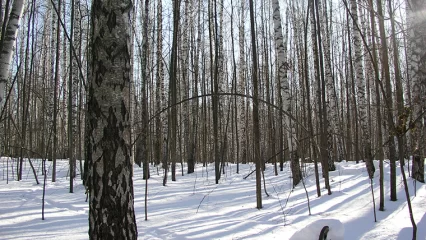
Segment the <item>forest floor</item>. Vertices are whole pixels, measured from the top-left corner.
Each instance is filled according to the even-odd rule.
[[[256,209],[255,173],[244,179],[255,167],[253,164],[240,165],[240,173],[236,174],[236,165],[232,164],[227,165],[219,183],[215,185],[214,164],[206,167],[197,164],[195,173],[182,175],[178,164],[177,181],[173,182],[169,178],[166,188],[162,186],[162,168],[151,167],[151,177],[148,182],[148,221],[145,221],[145,182],[142,178],[142,168],[135,166],[134,179],[135,205],[139,239],[290,239],[294,234],[317,221],[338,220],[343,224],[344,240],[367,239],[406,240],[412,238],[412,231],[399,164],[397,170],[397,202],[389,201],[389,162],[385,161],[385,211],[377,211],[377,222],[374,222],[373,205],[370,184],[364,163],[342,162],[336,163],[337,170],[330,173],[332,195],[327,195],[326,189],[321,189],[322,197],[317,197],[313,164],[306,165],[305,169],[307,176],[304,181],[309,197],[311,212],[309,216],[306,193],[302,183],[292,191],[289,165],[285,165],[284,171],[275,176],[272,165],[267,165],[265,173],[265,183],[268,196],[263,192],[263,206],[261,210]],[[36,184],[33,174],[28,164],[25,165],[23,180],[19,182],[14,180],[11,165],[16,169],[16,160],[1,157],[0,164],[0,239],[88,239],[88,205],[81,179],[74,182],[74,193],[69,193],[68,165],[66,160],[58,161],[57,181],[53,183],[49,172],[46,186],[45,207],[45,220],[41,220],[43,182],[40,159],[32,161],[39,174],[40,184]],[[426,184],[417,183],[415,197],[413,180],[408,177],[408,182],[414,215],[418,228],[417,239],[426,240]],[[379,203],[379,182],[378,161],[374,180],[374,189],[376,209]],[[318,235],[306,236],[305,240],[318,239]],[[47,168],[51,170],[51,162],[47,162]],[[321,179],[321,187],[325,185]],[[331,226],[330,233],[334,230]]]

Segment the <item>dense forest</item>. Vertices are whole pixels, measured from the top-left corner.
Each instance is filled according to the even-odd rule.
[[[97,197],[96,183],[108,185],[98,167],[100,158],[114,181],[121,182],[121,173],[128,177],[134,162],[145,169],[144,179],[150,178],[149,165],[155,165],[164,176],[163,185],[169,180],[178,182],[180,174],[192,174],[196,163],[214,163],[216,184],[226,163],[256,163],[257,206],[262,209],[261,184],[262,170],[271,165],[277,175],[283,170],[284,162],[290,162],[294,187],[302,181],[305,164],[314,163],[318,197],[320,193],[319,179],[324,178],[328,194],[332,194],[327,173],[336,169],[334,163],[341,160],[364,162],[372,180],[375,170],[373,160],[380,160],[380,180],[383,180],[383,160],[391,163],[390,200],[396,201],[396,164],[412,163],[410,177],[424,183],[426,85],[426,0],[266,0],[143,1],[57,0],[46,1],[24,0],[1,0],[0,77],[0,155],[18,158],[17,175],[21,179],[23,161],[38,158],[54,162],[50,181],[55,181],[55,163],[57,159],[69,159],[71,176],[76,177],[77,169],[91,193],[91,202]],[[384,191],[380,191],[380,210],[384,209]],[[133,195],[131,179],[129,183],[126,194]],[[133,211],[133,204],[126,204],[127,210]]]

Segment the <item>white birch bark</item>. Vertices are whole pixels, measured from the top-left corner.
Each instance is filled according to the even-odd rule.
[[[184,14],[183,13],[184,18],[183,25],[181,29],[182,41],[181,49],[182,61],[181,68],[182,80],[180,81],[181,87],[181,91],[182,100],[189,98],[189,82],[190,84],[189,77],[189,45],[190,29],[190,25],[189,25],[192,13],[190,12],[191,6],[192,1],[185,1]],[[189,146],[188,146],[190,135],[190,123],[189,119],[190,113],[189,103],[188,101],[183,104],[182,108],[183,128],[183,137],[184,143],[182,147],[182,152],[183,156],[187,156]]]
[[[162,107],[163,75],[162,54],[162,1],[157,1],[157,34],[156,39],[157,43],[156,54],[156,61],[157,67],[156,76],[155,107],[157,114],[161,111]],[[162,141],[163,143],[162,136],[163,138],[162,130],[163,132],[162,116],[166,116],[164,113],[156,117],[155,128],[156,133],[155,154],[155,161],[158,165],[162,160]]]
[[[375,169],[372,163],[371,154],[371,142],[367,124],[367,110],[366,91],[363,67],[362,49],[361,42],[361,35],[360,31],[361,25],[358,19],[358,9],[356,0],[351,0],[351,11],[353,23],[352,24],[353,47],[354,49],[354,68],[356,85],[358,101],[359,116],[359,120],[361,128],[361,146],[363,146],[361,153],[362,153],[361,157],[365,160],[370,178],[373,178]]]
[[[332,73],[331,59],[330,44],[331,27],[328,22],[327,7],[327,1],[321,1],[320,5],[320,14],[319,18],[321,23],[321,34],[323,38],[323,53],[325,66],[324,73],[325,81],[326,85],[327,99],[326,109],[328,117],[327,126],[327,138],[329,154],[330,157],[329,162],[329,170],[331,170],[337,157],[333,153],[333,134],[340,135],[338,124],[339,122],[337,105],[336,90],[334,80]]]
[[[237,89],[239,94],[245,94],[246,84],[246,75],[245,52],[245,26],[244,28],[245,20],[245,1],[241,0],[240,18],[239,35],[239,46],[240,50],[239,57],[239,76],[238,85]],[[241,152],[240,156],[242,161],[240,162],[245,163],[247,160],[247,143],[246,138],[247,140],[246,120],[245,99],[240,97],[239,102],[239,123],[240,129],[239,127],[240,144]]]
[[[273,8],[274,34],[275,46],[277,54],[277,66],[278,68],[276,77],[279,79],[280,84],[279,88],[282,94],[282,109],[287,112],[291,114],[291,98],[289,85],[287,77],[287,48],[287,44],[284,40],[281,23],[280,9],[278,0],[273,0],[272,6]],[[296,149],[295,138],[295,133],[294,129],[290,125],[290,120],[288,116],[285,116],[285,125],[290,131],[288,135],[289,147],[291,153]]]
[[[80,72],[78,67],[77,58],[79,59],[78,62],[81,62],[82,51],[81,44],[82,40],[81,25],[81,4],[80,0],[75,0],[74,21],[74,35],[73,46],[76,52],[77,56],[72,56],[73,62],[73,90],[74,88],[72,103],[73,103],[72,108],[72,112],[75,119],[77,116],[79,93],[81,80]],[[78,149],[76,144],[81,144],[77,142],[77,135],[78,137],[77,128],[77,120],[74,120],[71,124],[72,124],[73,136],[75,136],[74,141],[75,150]]]
[[[426,100],[425,96],[426,88],[426,52],[425,48],[426,44],[426,19],[424,13],[426,10],[426,0],[407,0],[407,21],[408,25],[409,59],[409,76],[412,83],[412,113],[413,119],[419,117],[426,108]],[[425,135],[425,127],[422,120],[418,119],[419,120],[411,124],[413,137],[412,150],[415,159],[412,166],[413,174],[413,178],[421,182],[425,182],[424,177],[424,153]]]
[[[5,90],[6,83],[8,80],[10,67],[14,50],[14,46],[16,39],[20,22],[21,17],[22,17],[25,0],[14,0],[11,11],[9,16],[9,20],[6,28],[6,32],[4,36],[3,45],[0,54],[0,112],[3,108],[5,94],[6,88]]]
[[[130,137],[130,110],[129,97],[132,67],[130,63],[131,36],[132,34],[131,23],[132,2],[119,0],[93,0],[92,5],[92,13],[91,58],[90,63],[91,75],[89,85],[88,100],[87,127],[89,139],[87,147],[88,155],[89,177],[88,181],[89,191],[89,239],[137,239],[137,229],[134,211],[134,198],[133,189]]]

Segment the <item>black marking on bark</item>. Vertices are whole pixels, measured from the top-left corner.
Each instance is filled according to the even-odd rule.
[[[108,69],[107,69],[102,60],[98,60],[100,61],[97,61],[97,69],[96,73],[95,82],[98,86],[102,86],[101,85],[104,79],[103,78]]]
[[[105,25],[107,25],[110,32],[116,27],[116,16],[115,12],[112,11],[108,16],[107,24]]]
[[[122,118],[125,122],[126,120],[126,118],[127,110],[123,99],[122,98],[121,105],[121,112]]]
[[[102,38],[104,38],[105,32],[105,30],[102,26],[99,31],[99,36]]]

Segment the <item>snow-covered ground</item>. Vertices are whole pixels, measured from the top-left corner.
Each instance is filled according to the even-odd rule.
[[[394,202],[389,201],[389,164],[385,162],[385,190],[386,199],[384,212],[377,211],[377,222],[374,221],[372,196],[367,173],[364,164],[343,162],[337,164],[337,171],[331,172],[330,180],[333,194],[328,196],[326,190],[322,188],[322,196],[317,198],[313,166],[309,165],[306,169],[308,176],[305,180],[311,207],[311,215],[309,215],[306,194],[301,183],[292,192],[289,165],[278,176],[274,176],[272,166],[268,164],[265,173],[266,187],[269,197],[263,192],[263,209],[256,210],[255,183],[255,174],[243,179],[250,172],[254,169],[254,165],[240,165],[240,174],[236,174],[236,165],[228,165],[219,185],[214,184],[214,166],[204,167],[197,165],[195,173],[181,176],[179,164],[176,183],[169,180],[166,187],[162,187],[162,170],[152,167],[148,190],[148,221],[145,221],[144,197],[145,182],[142,178],[142,169],[136,166],[134,175],[135,205],[139,239],[289,239],[298,233],[305,233],[305,240],[318,239],[319,231],[315,230],[312,237],[309,233],[310,226],[321,227],[322,223],[330,225],[329,237],[334,230],[344,234],[344,240],[359,239],[393,239],[404,240],[411,239],[412,231],[399,166],[397,172],[398,201]],[[45,220],[41,220],[42,192],[43,184],[36,185],[30,166],[26,164],[23,179],[19,182],[13,180],[11,166],[13,160],[9,160],[9,183],[7,184],[6,157],[0,160],[0,239],[88,239],[88,207],[84,188],[79,179],[74,186],[75,193],[69,193],[69,179],[67,175],[67,161],[59,161],[56,182],[52,184],[50,172],[46,188],[45,211]],[[413,181],[409,177],[409,186],[415,220],[418,227],[417,239],[426,240],[426,185],[418,183],[415,197]],[[374,182],[374,191],[377,208],[379,202],[378,171],[376,171]],[[35,167],[41,171],[41,160],[33,160]],[[42,184],[43,177],[39,173],[38,178]],[[51,168],[51,162],[47,162],[47,167]]]

